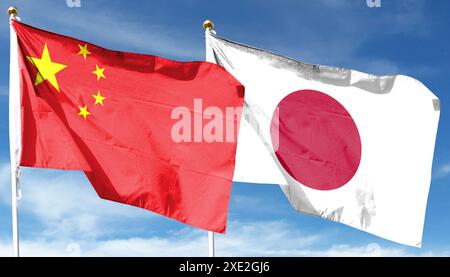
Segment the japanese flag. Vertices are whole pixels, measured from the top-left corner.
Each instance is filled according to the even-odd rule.
[[[348,69],[306,64],[278,55],[223,39],[209,31],[205,34],[209,59],[223,66],[246,87],[244,111],[238,143],[234,181],[241,182],[279,184],[295,210],[308,214],[315,215],[345,224],[402,244],[420,247],[421,243],[427,200],[431,178],[432,162],[440,110],[439,99],[420,82],[407,76],[376,76]]]

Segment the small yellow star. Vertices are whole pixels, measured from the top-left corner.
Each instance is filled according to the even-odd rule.
[[[100,104],[102,106],[104,105],[103,102],[106,98],[107,97],[103,97],[100,92],[99,90],[97,93],[97,95],[92,95],[93,98],[94,96],[95,101],[95,105]]]
[[[96,66],[96,70],[92,72],[92,73],[96,75],[98,80],[102,79],[100,78],[105,78],[106,80],[105,74],[104,76],[104,72],[105,68],[100,68],[97,64]]]
[[[55,75],[68,66],[61,64],[53,62],[50,56],[49,50],[48,49],[47,44],[45,44],[41,57],[42,58],[38,58],[27,56],[28,61],[34,65],[38,70],[34,85],[36,86],[47,80],[58,92],[60,91],[57,79]]]
[[[89,52],[87,48],[88,46],[86,43],[85,46],[83,46],[79,45],[80,50],[78,54],[79,55],[83,55],[83,56],[85,60],[87,59],[87,55],[89,55],[92,53],[90,52]]]
[[[78,115],[82,116],[85,120],[88,118],[86,117],[92,114],[87,110],[87,106],[83,106],[85,107],[79,107],[80,111]]]

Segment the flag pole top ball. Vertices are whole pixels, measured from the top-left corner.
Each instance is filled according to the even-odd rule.
[[[214,23],[210,20],[208,19],[203,22],[203,27],[205,30],[206,31],[210,31],[214,29]]]
[[[15,18],[18,14],[18,9],[16,7],[12,6],[10,7],[9,7],[7,12],[9,17],[12,18],[10,17]]]

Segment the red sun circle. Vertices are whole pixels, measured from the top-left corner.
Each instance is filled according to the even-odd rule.
[[[348,183],[354,176],[359,166],[361,158],[361,141],[358,129],[353,119],[347,110],[336,100],[327,94],[313,90],[299,90],[288,95],[279,103],[272,118],[271,129],[272,146],[279,161],[290,176],[302,184],[316,190],[333,190],[341,187]]]

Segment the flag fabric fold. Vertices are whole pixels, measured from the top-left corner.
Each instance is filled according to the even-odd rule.
[[[200,116],[200,124],[206,124],[210,118],[205,113],[206,107],[215,107],[224,114],[227,107],[239,108],[243,105],[244,90],[242,85],[221,67],[207,62],[178,62],[155,56],[107,50],[87,42],[37,29],[13,20],[12,25],[17,35],[18,42],[21,124],[21,149],[20,166],[84,171],[91,184],[102,198],[143,208],[193,226],[216,232],[225,232],[228,206],[235,162],[236,142],[205,141],[178,141],[173,139],[172,128],[177,122],[173,117],[173,110],[180,107],[193,117]],[[222,116],[219,120],[225,124],[234,124],[238,130],[239,118]],[[204,109],[195,109],[194,104],[196,99],[200,99]]]
[[[378,76],[342,68],[305,64],[292,59],[221,38],[207,31],[206,42],[213,50],[217,64],[222,65],[246,87],[245,102],[238,143],[234,180],[240,182],[279,184],[294,209],[301,212],[336,221],[399,243],[420,247],[430,182],[434,149],[440,110],[438,98],[419,81],[403,75]]]

